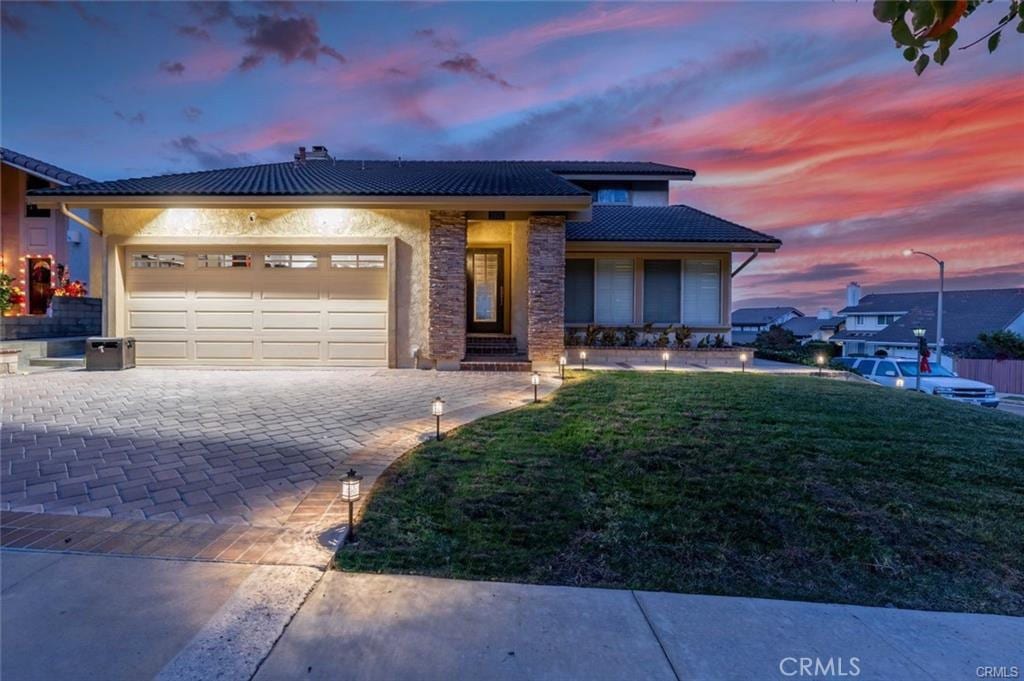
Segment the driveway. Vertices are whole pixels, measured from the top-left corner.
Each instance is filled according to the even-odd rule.
[[[347,508],[337,500],[339,471],[352,465],[367,477],[364,488],[397,456],[434,432],[429,402],[438,394],[446,399],[445,427],[520,404],[533,397],[528,374],[376,370],[231,370],[142,368],[124,372],[63,371],[4,379],[0,469],[3,478],[0,494],[5,546],[141,555],[256,561],[291,527],[316,534],[345,522]]]

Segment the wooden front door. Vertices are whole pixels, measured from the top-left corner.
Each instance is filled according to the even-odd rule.
[[[471,333],[503,333],[505,329],[504,321],[505,313],[504,248],[469,248],[467,252],[467,331]]]

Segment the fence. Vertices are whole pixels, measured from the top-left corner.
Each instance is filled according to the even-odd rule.
[[[956,372],[962,377],[981,381],[993,385],[998,392],[1024,394],[1024,360],[967,359],[956,359]]]

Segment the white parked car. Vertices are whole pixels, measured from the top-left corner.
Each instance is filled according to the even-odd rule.
[[[932,364],[930,373],[921,374],[920,391],[953,400],[993,408],[999,406],[999,400],[996,396],[994,387],[985,383],[960,377],[941,366]],[[916,361],[887,358],[865,358],[857,360],[853,367],[859,373],[870,380],[889,387],[901,387],[908,390],[917,390],[918,365]]]

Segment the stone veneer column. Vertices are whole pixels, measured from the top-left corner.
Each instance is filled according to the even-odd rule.
[[[466,270],[467,222],[465,213],[452,211],[431,211],[429,221],[429,355],[434,361],[436,368],[442,370],[457,370],[465,355],[466,339]]]
[[[564,288],[565,266],[565,218],[561,215],[532,215],[529,220],[527,239],[527,287],[527,340],[529,357],[536,365],[545,366],[556,364],[559,356],[564,349]]]

